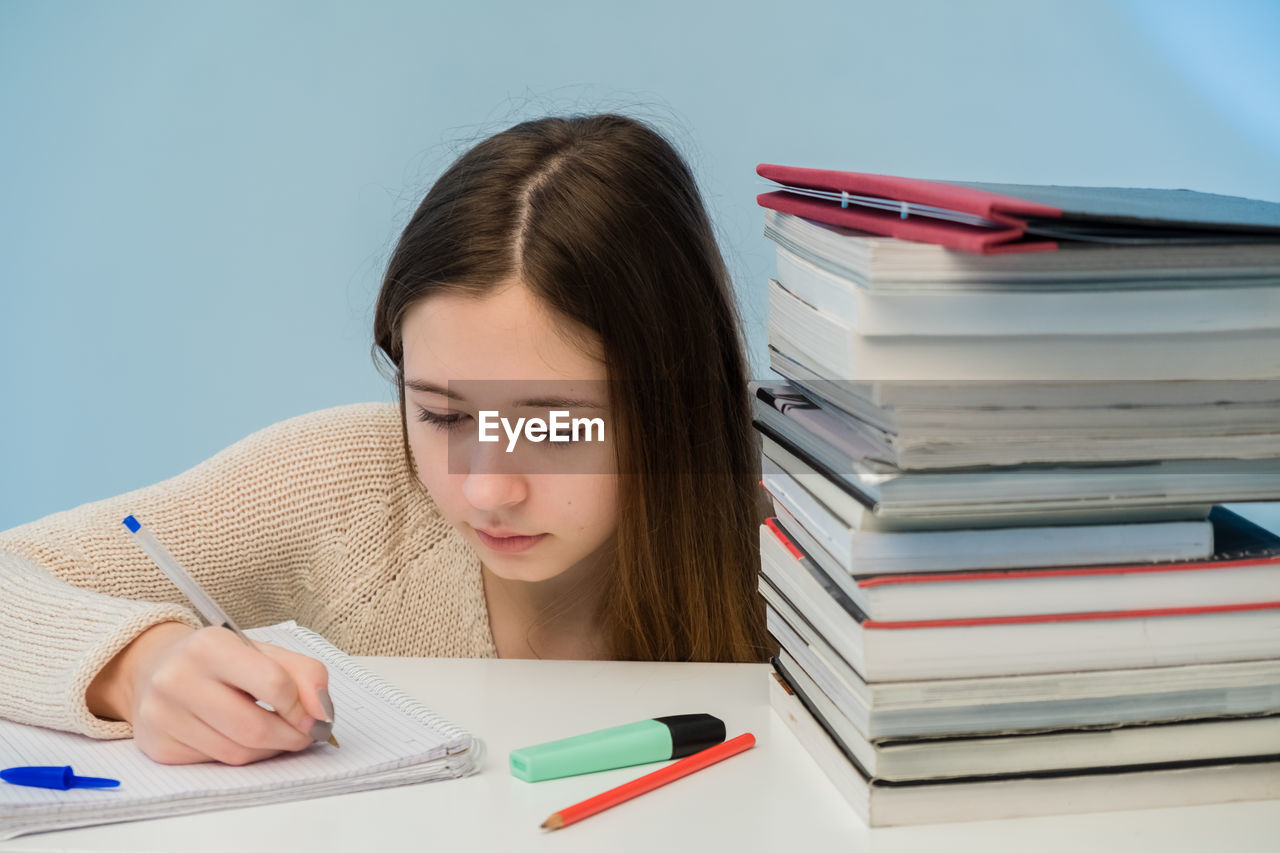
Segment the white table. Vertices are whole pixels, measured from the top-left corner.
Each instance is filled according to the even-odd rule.
[[[1280,801],[912,827],[867,829],[767,705],[768,665],[445,659],[360,658],[362,663],[487,742],[482,772],[468,778],[283,804],[32,835],[0,843],[0,853],[12,851],[252,851],[322,853],[326,851],[578,850],[591,851],[771,850],[786,853],[819,850],[1023,852],[1082,851],[1280,851]],[[531,784],[512,777],[506,765],[510,749],[655,716],[700,712],[712,713],[726,721],[729,738],[748,730],[757,736],[756,748],[557,832],[540,830],[541,821],[555,811],[663,765],[649,765]]]

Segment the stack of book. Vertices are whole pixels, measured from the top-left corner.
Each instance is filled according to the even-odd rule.
[[[762,435],[762,480],[777,514],[761,527],[760,589],[780,651],[769,691],[774,709],[870,825],[909,824],[1280,797],[1280,537],[1225,509],[1223,503],[1280,500],[1280,205],[1181,191],[969,185],[761,165],[782,188],[760,197],[779,270],[770,287],[770,365],[787,381],[752,383],[754,423]]]

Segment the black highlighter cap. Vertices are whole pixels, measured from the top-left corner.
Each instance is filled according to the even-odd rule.
[[[723,721],[716,717],[708,714],[684,714],[654,718],[658,722],[667,726],[671,734],[672,748],[671,759],[682,758],[725,741],[726,729]]]

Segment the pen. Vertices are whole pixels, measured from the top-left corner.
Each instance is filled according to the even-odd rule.
[[[143,549],[178,588],[195,606],[204,618],[213,625],[224,627],[232,632],[251,648],[258,648],[235,624],[231,619],[181,566],[173,556],[146,527],[141,524],[132,514],[123,519],[123,524],[131,531]],[[338,748],[338,743],[330,730],[327,742]],[[276,710],[265,703],[257,702],[261,706],[272,712]],[[333,720],[323,720],[331,726]]]
[[[751,748],[755,745],[754,735],[748,732],[686,757],[674,763],[554,813],[541,824],[542,828],[556,830],[643,794]]]

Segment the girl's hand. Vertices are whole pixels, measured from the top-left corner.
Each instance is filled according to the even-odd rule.
[[[268,644],[256,643],[257,652],[230,631],[220,627],[194,629],[178,622],[162,623],[143,633],[122,654],[118,677],[129,692],[120,702],[127,710],[137,745],[148,757],[162,764],[186,764],[213,761],[240,766],[288,751],[298,751],[328,737],[327,702],[328,672],[320,661]],[[255,700],[271,705],[275,713],[258,706]]]

